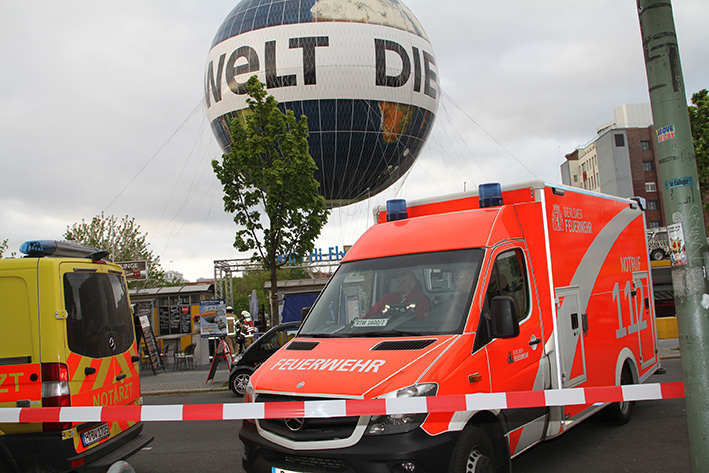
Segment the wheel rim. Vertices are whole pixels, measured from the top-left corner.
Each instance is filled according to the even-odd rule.
[[[476,446],[471,451],[468,456],[465,471],[467,473],[493,473],[493,468],[491,460]]]
[[[630,405],[631,405],[629,401],[623,401],[618,403],[618,409],[623,415],[627,415],[630,409]]]
[[[234,389],[237,393],[242,395],[245,394],[246,390],[250,377],[250,375],[245,373],[240,373],[235,376],[233,381],[233,385]]]

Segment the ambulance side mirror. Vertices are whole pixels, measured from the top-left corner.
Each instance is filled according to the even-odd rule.
[[[491,304],[492,314],[490,324],[491,334],[492,338],[513,338],[519,335],[519,322],[514,301],[510,296],[497,296],[492,299]]]
[[[301,321],[304,321],[306,318],[311,308],[312,307],[303,307],[301,310]]]

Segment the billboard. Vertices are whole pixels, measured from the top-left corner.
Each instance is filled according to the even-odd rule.
[[[125,274],[125,278],[127,281],[138,280],[148,280],[148,270],[147,261],[136,261],[120,262],[116,262],[117,265],[121,266]]]

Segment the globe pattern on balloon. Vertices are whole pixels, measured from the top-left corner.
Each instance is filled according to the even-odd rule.
[[[431,45],[421,25],[409,9],[398,0],[242,0],[228,15],[216,33],[208,57],[205,78],[205,100],[211,127],[223,151],[227,153],[230,146],[229,120],[247,108],[245,84],[250,76],[257,75],[277,101],[281,110],[291,109],[297,117],[308,116],[309,150],[318,168],[315,174],[327,203],[333,207],[356,202],[377,194],[394,183],[408,171],[421,151],[434,123],[439,97],[437,69]]]

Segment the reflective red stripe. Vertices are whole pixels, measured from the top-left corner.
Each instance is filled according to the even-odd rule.
[[[61,417],[66,422],[108,421],[221,420],[225,418],[224,411],[228,411],[228,419],[320,417],[353,416],[398,414],[408,412],[407,408],[418,409],[421,404],[411,402],[410,398],[400,399],[361,399],[313,401],[304,402],[273,402],[249,404],[219,404],[140,406],[114,406],[96,407],[96,419],[88,418],[85,407],[0,408],[0,423],[31,422],[57,423]],[[643,400],[671,399],[684,397],[684,386],[682,382],[602,387],[576,388],[570,390],[532,391],[484,394],[480,399],[483,404],[477,404],[473,398],[468,402],[465,395],[449,395],[425,398],[426,412],[456,412],[480,409],[507,409],[578,404],[582,402],[588,404]],[[624,388],[629,391],[628,400],[624,394]],[[584,397],[579,397],[579,391],[583,391]],[[232,410],[230,406],[239,406]],[[550,401],[546,401],[549,393]]]
[[[347,416],[377,415],[387,415],[386,403],[385,399],[359,400],[346,400],[346,408]]]
[[[519,392],[507,392],[507,407],[511,409],[518,408],[522,408],[544,406],[546,405],[546,397],[543,391],[523,391]]]
[[[285,418],[304,417],[305,411],[305,402],[274,402],[274,403],[265,403],[265,418]]]
[[[219,420],[223,419],[223,412],[224,404],[204,404],[202,405],[183,405],[183,420],[187,421],[194,420]]]
[[[465,397],[461,395],[462,396],[450,396],[430,397],[426,399],[429,413],[440,412],[455,412],[464,411],[467,409],[467,405]]]
[[[142,414],[142,406],[104,406],[101,410],[101,421],[140,421]]]
[[[585,388],[585,396],[588,404],[593,404],[601,402],[619,402],[623,401],[623,392],[621,386],[611,386],[609,387],[597,387]]]
[[[61,408],[53,407],[43,407],[41,408],[26,408],[21,410],[19,418],[19,422],[38,422],[59,423]]]

